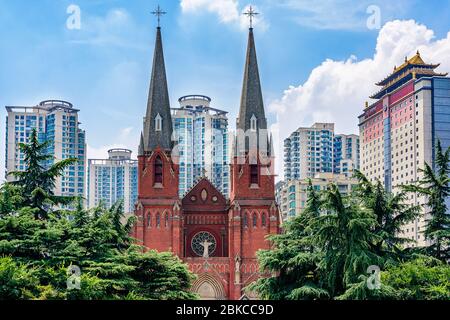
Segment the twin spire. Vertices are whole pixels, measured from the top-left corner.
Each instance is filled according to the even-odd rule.
[[[158,16],[158,23],[150,86],[147,107],[146,116],[144,120],[144,129],[141,135],[139,150],[139,155],[144,155],[152,151],[158,147],[166,151],[170,151],[173,147],[172,136],[173,131],[171,113],[162,42],[161,29],[159,25],[159,17],[165,13],[159,8],[153,13]],[[252,24],[249,30],[248,44],[241,99],[239,117],[237,120],[237,128],[244,131],[251,130],[267,130],[267,122],[265,115],[255,44]],[[257,13],[252,8],[246,14],[252,19]]]
[[[139,155],[142,155],[159,147],[165,150],[171,150],[173,146],[172,139],[172,123],[170,103],[166,73],[162,42],[161,29],[158,25],[156,36],[156,40],[151,77],[147,106],[146,116],[144,120],[144,128],[139,149]]]

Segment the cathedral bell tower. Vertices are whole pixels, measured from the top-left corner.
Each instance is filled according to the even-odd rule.
[[[173,129],[164,58],[160,25],[157,26],[156,39],[147,108],[140,140],[138,159],[139,164],[138,169],[138,199],[136,207],[136,213],[138,221],[135,227],[134,236],[143,245],[161,251],[171,251],[178,255],[181,251],[180,238],[181,234],[180,205],[178,194],[178,166],[177,158],[172,155],[173,145],[172,139]]]
[[[255,44],[253,29],[251,24],[249,31],[248,45],[246,58],[239,116],[237,120],[237,131],[234,139],[233,154],[231,164],[231,183],[229,220],[230,240],[230,256],[236,263],[230,265],[234,285],[230,293],[231,299],[239,299],[243,293],[243,289],[254,280],[254,275],[244,272],[250,265],[257,264],[256,254],[259,249],[269,249],[271,245],[267,239],[267,235],[279,233],[279,214],[275,199],[274,161],[272,139],[269,135],[262,94]],[[250,18],[255,14],[251,7],[249,12]]]

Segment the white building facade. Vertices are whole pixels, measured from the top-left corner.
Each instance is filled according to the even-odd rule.
[[[19,143],[28,143],[32,130],[36,129],[38,136],[40,142],[48,141],[47,153],[53,156],[53,159],[43,164],[48,167],[54,163],[65,159],[74,158],[78,159],[77,163],[65,169],[64,173],[57,179],[54,191],[55,195],[72,196],[84,196],[85,192],[86,146],[86,142],[85,131],[79,128],[80,123],[78,117],[79,110],[75,109],[71,103],[65,101],[55,100],[48,100],[40,103],[36,106],[7,106],[6,131],[6,153],[5,174],[7,181],[13,181],[14,177],[8,173],[15,171],[21,171],[26,170],[26,165],[24,161],[24,155],[19,148]]]
[[[88,164],[88,207],[93,208],[101,204],[108,208],[119,201],[123,201],[124,213],[130,213],[134,211],[134,207],[138,194],[138,160],[131,160],[132,151],[125,149],[112,149],[108,151],[109,159],[89,159]]]
[[[200,95],[191,95],[179,98],[180,108],[173,109],[172,117],[175,139],[179,156],[179,188],[180,196],[183,196],[195,183],[201,177],[206,176],[213,184],[217,188],[226,196],[229,192],[229,144],[227,112],[210,107],[211,99],[208,97]]]
[[[281,185],[279,189],[277,189],[277,197],[279,204],[281,214],[284,220],[301,215],[307,205],[309,181],[311,181],[313,188],[317,191],[327,190],[330,184],[335,184],[338,188],[342,195],[346,195],[350,194],[357,184],[358,181],[343,174],[323,173],[318,173],[312,178],[297,180],[291,180]]]

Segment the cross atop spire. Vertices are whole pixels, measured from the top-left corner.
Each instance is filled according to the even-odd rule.
[[[161,10],[160,6],[159,4],[156,10],[151,13],[156,16],[157,16],[158,24],[158,28],[160,28],[160,22],[161,16],[165,15],[166,14],[168,13],[166,12]]]
[[[253,17],[254,17],[260,14],[254,10],[252,6],[250,6],[247,12],[242,13],[247,16],[248,16],[249,20],[250,29],[253,29]]]

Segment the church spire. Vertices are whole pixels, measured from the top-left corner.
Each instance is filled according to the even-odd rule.
[[[146,152],[151,151],[160,146],[163,150],[171,150],[173,145],[171,140],[173,131],[167,82],[160,25],[157,28],[155,48],[154,53],[150,87],[149,92],[146,115],[144,122],[144,130],[141,142],[140,150]],[[163,12],[158,9],[158,19]]]
[[[252,122],[256,121],[257,129],[267,129],[267,121],[265,115],[264,106],[261,88],[258,66],[255,44],[253,30],[253,28],[249,28],[249,35],[247,53],[245,66],[240,109],[237,127],[245,132],[252,129]]]

